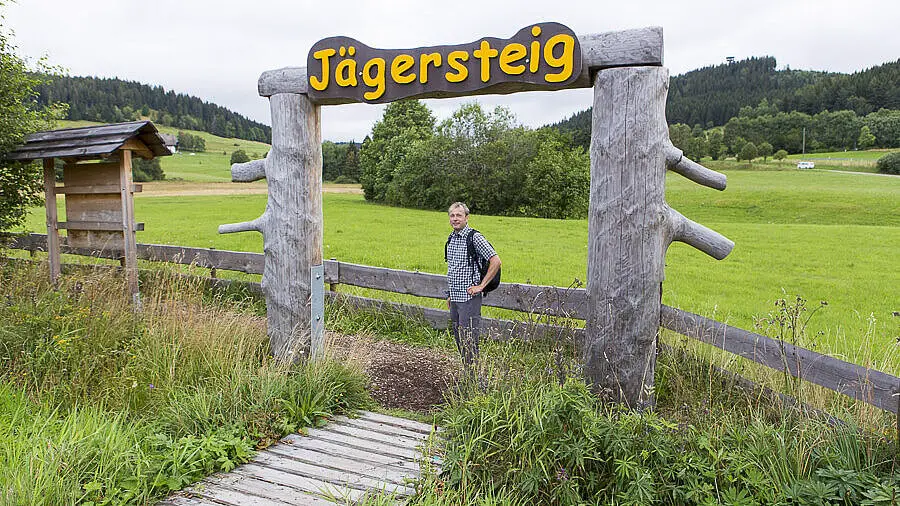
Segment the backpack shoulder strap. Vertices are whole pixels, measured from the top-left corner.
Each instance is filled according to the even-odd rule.
[[[467,236],[467,255],[469,264],[475,268],[480,276],[483,277],[486,272],[486,265],[482,265],[485,261],[481,257],[474,244],[474,238],[475,234],[480,234],[479,230],[473,229]]]
[[[478,254],[475,248],[474,241],[474,235],[480,233],[477,229],[471,229],[470,233],[466,235],[467,250],[467,254],[472,260],[477,259]]]
[[[449,247],[452,237],[452,232],[448,237],[446,242],[445,245],[444,254],[444,258],[445,262],[448,262],[448,253]]]

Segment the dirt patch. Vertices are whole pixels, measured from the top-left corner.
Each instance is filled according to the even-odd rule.
[[[369,393],[384,408],[397,408],[424,413],[433,412],[443,404],[446,392],[458,382],[460,363],[456,354],[440,350],[413,346],[362,336],[350,336],[330,332],[327,337],[329,343],[326,347],[335,358],[357,364],[369,378]]]

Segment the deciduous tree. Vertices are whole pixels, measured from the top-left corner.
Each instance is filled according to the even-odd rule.
[[[5,155],[22,143],[27,134],[51,128],[54,121],[65,113],[65,106],[59,103],[41,107],[36,105],[37,87],[46,80],[48,75],[57,73],[59,69],[48,66],[44,58],[38,61],[35,69],[29,69],[24,59],[17,55],[17,48],[3,25],[2,11],[0,11],[0,231],[8,231],[20,225],[24,219],[28,207],[40,204],[42,200],[40,193],[42,185],[42,169],[36,164],[23,164],[4,161]],[[5,6],[5,2],[0,0],[0,10]]]
[[[762,142],[758,147],[758,156],[762,156],[764,158],[764,162],[767,161],[767,157],[772,155],[773,151],[773,146],[768,142]]]
[[[871,133],[871,130],[868,125],[864,125],[860,128],[860,132],[857,141],[857,147],[864,150],[874,145],[876,141],[876,137]]]
[[[742,147],[738,156],[738,160],[745,160],[751,163],[754,158],[758,157],[758,149],[756,145],[751,142],[746,142]]]
[[[394,170],[405,155],[405,150],[415,141],[428,138],[433,135],[435,119],[428,107],[417,100],[403,100],[388,104],[381,119],[373,127],[372,134],[368,141],[364,141],[359,153],[360,179],[366,200],[384,201],[393,176]],[[402,138],[401,142],[394,141]]]

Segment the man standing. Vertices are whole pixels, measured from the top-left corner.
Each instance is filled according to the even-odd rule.
[[[465,365],[469,370],[476,363],[479,351],[483,289],[497,274],[500,268],[501,260],[487,240],[479,233],[468,226],[469,209],[463,202],[455,202],[449,208],[449,221],[453,230],[448,239],[445,252],[448,265],[448,306],[450,311],[454,338]],[[482,259],[487,259],[489,263],[487,271],[482,279],[474,260],[469,253],[468,241],[470,235],[475,254]]]

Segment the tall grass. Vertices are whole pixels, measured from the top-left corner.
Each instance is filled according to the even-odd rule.
[[[657,380],[663,386],[656,412],[631,412],[601,402],[581,381],[576,358],[564,347],[509,342],[487,346],[482,365],[488,387],[468,389],[452,399],[444,413],[444,449],[441,473],[433,473],[422,484],[415,504],[632,504],[636,505],[765,504],[895,504],[900,494],[900,470],[895,441],[849,422],[841,423],[774,403],[770,397],[734,388],[731,376],[723,376],[703,361],[669,353],[661,354]],[[565,372],[559,370],[561,362],[568,362]]]
[[[0,284],[5,288],[0,309],[0,438],[4,443],[0,449],[0,500],[5,504],[142,504],[218,470],[227,470],[249,459],[254,449],[305,426],[317,425],[330,415],[369,405],[362,374],[330,361],[314,366],[284,365],[269,358],[264,324],[253,303],[210,295],[197,283],[159,271],[143,281],[143,309],[137,313],[127,304],[122,280],[106,271],[64,275],[58,291],[49,287],[45,269],[10,262],[0,266]]]
[[[857,412],[839,411],[833,416],[782,401],[774,392],[747,387],[746,383],[722,368],[741,364],[723,362],[720,355],[703,355],[674,338],[658,357],[655,392],[658,403],[654,411],[630,412],[602,402],[583,384],[578,343],[565,329],[547,338],[483,343],[478,379],[449,392],[447,405],[441,414],[442,436],[436,445],[438,469],[431,459],[422,463],[427,472],[412,503],[426,505],[495,504],[774,505],[893,505],[900,497],[900,469],[893,420],[884,415],[859,417]],[[769,318],[786,340],[805,340],[805,319],[804,300],[781,300]],[[404,325],[393,320],[397,315],[367,319],[366,331],[393,340]],[[800,401],[818,400],[807,391],[799,392]],[[798,394],[789,383],[787,392]]]

